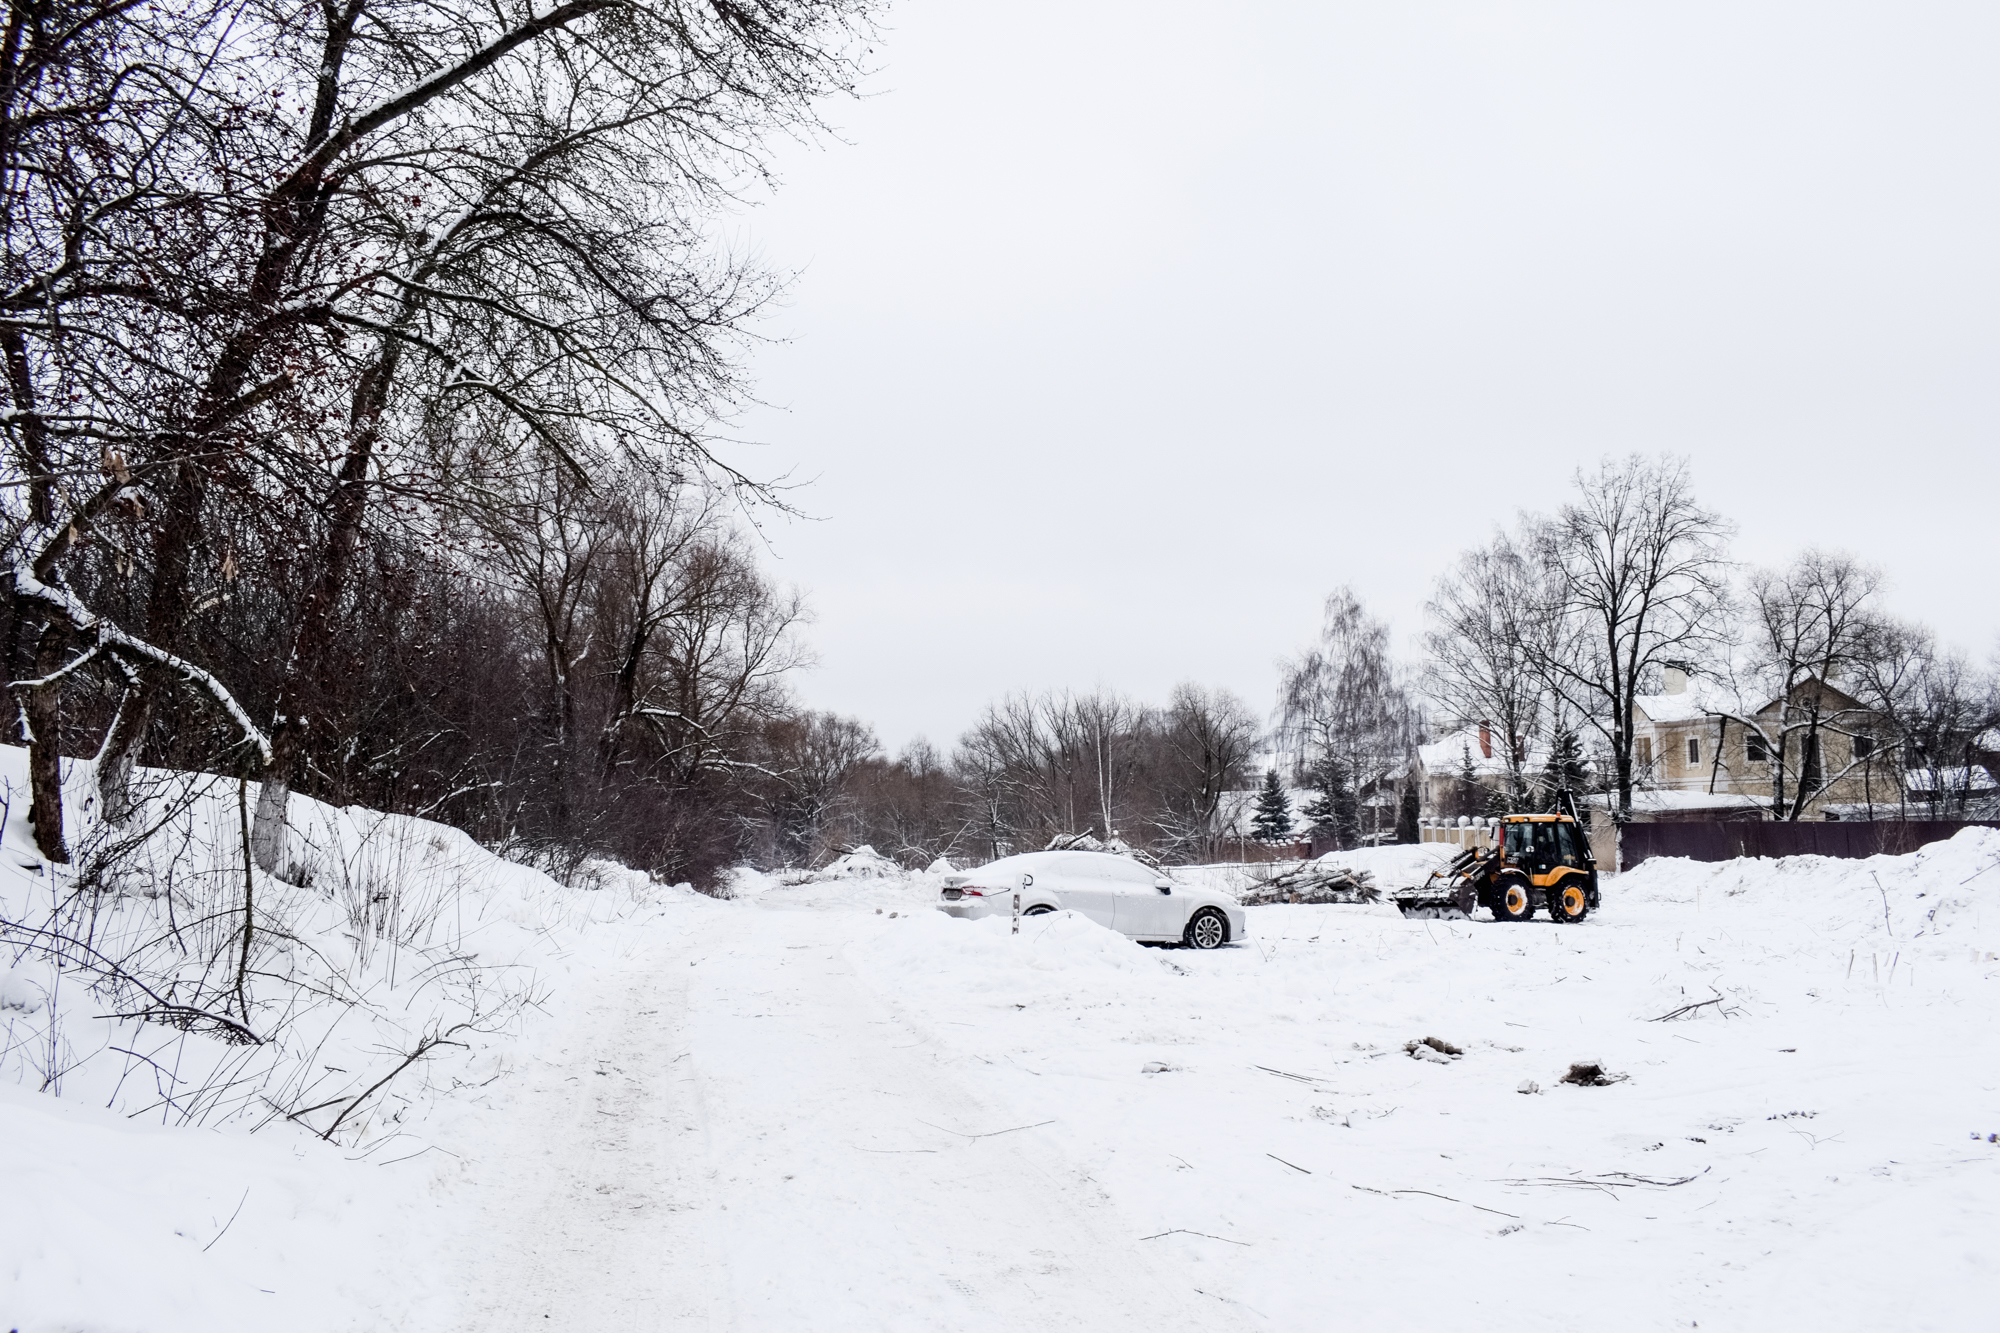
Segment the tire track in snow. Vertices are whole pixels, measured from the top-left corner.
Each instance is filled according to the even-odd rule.
[[[1153,1257],[1101,1186],[1061,1155],[1050,1136],[1013,1123],[974,1095],[937,1057],[936,1045],[881,1003],[845,960],[844,942],[859,914],[745,904],[713,956],[691,969],[688,1046],[708,1120],[715,1209],[707,1214],[741,1330],[1228,1329],[1241,1317]]]
[[[694,935],[659,939],[642,966],[579,984],[560,1060],[539,1062],[510,1098],[484,1154],[467,1167],[484,1199],[485,1235],[464,1240],[465,1333],[523,1329],[788,1331],[1189,1330],[1255,1326],[1150,1253],[1103,1189],[1033,1128],[1015,1128],[937,1060],[935,1045],[881,1004],[843,958],[848,915],[742,903],[705,913]]]
[[[464,1239],[460,1253],[465,1333],[498,1333],[502,1330],[625,1330],[729,1328],[725,1289],[705,1279],[713,1267],[700,1222],[704,1193],[700,1120],[680,1039],[687,998],[685,955],[660,949],[651,965],[597,975],[567,1000],[568,1028],[557,1058],[537,1062],[516,1091],[482,1157],[467,1164],[481,1197],[482,1234]]]

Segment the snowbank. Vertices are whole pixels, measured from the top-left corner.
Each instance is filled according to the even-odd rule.
[[[1785,917],[1810,925],[1815,932],[1844,943],[1891,942],[1919,953],[1966,945],[1979,952],[2000,951],[2000,830],[1973,826],[1912,853],[1856,859],[1803,856],[1700,862],[1679,858],[1653,858],[1610,881],[1605,893],[1630,904],[1689,906],[1749,925],[1769,925]]]
[[[865,845],[838,857],[816,873],[816,879],[833,880],[853,878],[869,878],[900,877],[905,871],[896,863],[876,852],[872,846]]]
[[[409,1187],[435,1160],[427,1120],[440,1104],[505,1072],[525,1016],[593,957],[580,947],[593,925],[645,919],[692,891],[662,888],[619,866],[587,865],[575,888],[497,856],[443,824],[292,798],[292,879],[245,873],[240,822],[257,791],[214,776],[140,771],[141,811],[125,829],[97,821],[92,765],[64,765],[70,865],[43,861],[28,825],[24,752],[0,746],[0,1142],[8,1144],[7,1207],[0,1209],[0,1327],[175,1330],[405,1326],[451,1293],[384,1278],[399,1254],[426,1252],[424,1197]],[[249,951],[243,950],[245,884],[253,890]],[[421,1163],[386,1174],[376,1167],[414,1159]]]
[[[1060,911],[1022,918],[1018,935],[1013,933],[1010,915],[960,921],[930,909],[883,925],[869,953],[868,966],[910,976],[949,977],[976,989],[994,986],[1025,973],[1053,973],[1081,980],[1105,974],[1138,973],[1153,975],[1172,972],[1167,956],[1073,911]]]

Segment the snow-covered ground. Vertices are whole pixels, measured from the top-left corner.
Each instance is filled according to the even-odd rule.
[[[0,1316],[25,1332],[48,1329],[1322,1329],[1977,1329],[1993,1327],[2000,1221],[2000,834],[1975,830],[1909,857],[1708,864],[1658,860],[1607,884],[1604,909],[1579,926],[1402,920],[1391,907],[1277,906],[1253,910],[1251,941],[1217,953],[1142,948],[1073,916],[958,923],[930,909],[936,876],[866,873],[796,883],[744,873],[733,902],[629,887],[625,907],[547,931],[542,1009],[469,1055],[497,1078],[433,1097],[401,1127],[417,1156],[378,1165],[274,1125],[258,1134],[158,1129],[25,1091],[0,1099],[0,1142],[35,1145],[34,1170],[8,1166]],[[109,1284],[182,1293],[155,1317],[112,1306],[81,1274]],[[1600,1087],[1558,1081],[1582,1060],[1616,1077]],[[1431,1035],[1463,1054],[1419,1059],[1405,1044]],[[255,1205],[206,1251],[244,1190]]]

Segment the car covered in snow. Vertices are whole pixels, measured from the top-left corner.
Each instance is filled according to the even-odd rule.
[[[1023,916],[1068,909],[1141,942],[1180,943],[1207,950],[1244,939],[1248,925],[1243,907],[1227,895],[1184,885],[1132,858],[1110,852],[1061,850],[1026,853],[1003,858],[980,868],[945,876],[937,909],[961,920],[1012,914],[1017,891]]]

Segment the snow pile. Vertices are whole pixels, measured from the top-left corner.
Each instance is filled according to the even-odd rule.
[[[898,864],[876,852],[872,846],[865,845],[839,856],[814,874],[814,880],[827,881],[847,879],[901,877],[905,872]]]
[[[354,1312],[376,1309],[384,1284],[383,1256],[416,1249],[421,1237],[393,1188],[400,1182],[371,1166],[355,1166],[333,1149],[308,1150],[297,1133],[218,1134],[130,1121],[91,1105],[0,1086],[0,1137],[7,1145],[7,1205],[0,1216],[0,1318],[28,1333],[48,1329],[143,1329],[153,1333],[342,1328]],[[438,1295],[414,1283],[404,1294],[420,1310],[436,1304]]]
[[[1983,952],[2000,951],[2000,829],[1972,827],[1909,854],[1852,859],[1805,856],[1700,862],[1679,858],[1653,858],[1609,882],[1606,893],[1635,904],[1689,906],[1761,923],[1779,912],[1813,924],[1817,932],[1844,943],[1888,942],[1917,948],[1966,945]]]
[[[577,888],[501,859],[448,826],[292,797],[292,883],[245,869],[241,828],[257,788],[206,775],[140,771],[141,808],[130,825],[113,829],[94,818],[95,774],[89,762],[65,763],[65,799],[73,862],[55,866],[38,856],[27,820],[25,754],[0,746],[0,1142],[9,1144],[8,1207],[0,1210],[0,1327],[189,1329],[346,1327],[387,1300],[396,1312],[371,1321],[387,1327],[449,1292],[383,1281],[399,1253],[424,1251],[419,1202],[376,1165],[441,1162],[428,1121],[445,1099],[491,1083],[507,1071],[523,1016],[586,961],[576,950],[588,926],[647,919],[691,891],[661,888],[622,868],[588,864]]]
[[[535,964],[552,956],[547,932],[631,913],[654,892],[627,879],[607,894],[564,889],[538,871],[501,860],[457,830],[425,821],[293,798],[294,884],[245,868],[239,828],[256,790],[206,775],[142,773],[146,804],[124,829],[91,818],[94,772],[77,762],[66,776],[75,854],[70,865],[47,864],[35,851],[24,799],[12,798],[0,843],[0,936],[9,970],[0,1022],[0,1079],[167,1124],[261,1126],[285,1119],[351,1144],[383,1145],[431,1092],[436,1078],[486,1078],[471,1055],[475,1037],[500,1033],[541,992]],[[25,787],[25,755],[0,749],[0,779],[17,795]],[[375,1085],[419,1049],[406,1075]],[[245,948],[245,889],[253,899]]]
[[[1006,915],[961,921],[934,911],[920,911],[883,926],[870,953],[868,967],[902,975],[951,978],[981,992],[1034,973],[1050,973],[1077,978],[1136,973],[1152,975],[1172,972],[1165,955],[1072,911],[1053,912],[1022,918],[1018,935],[1013,933],[1013,919]]]

